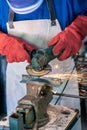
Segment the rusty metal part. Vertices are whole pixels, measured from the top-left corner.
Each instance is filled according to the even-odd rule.
[[[38,77],[48,74],[52,69],[50,65],[47,65],[46,68],[45,66],[43,70],[39,71],[34,70],[32,66],[30,65],[29,64],[26,68],[28,74],[32,76],[37,76]]]
[[[58,87],[65,82],[67,81],[65,80],[63,80],[59,78],[45,77],[46,76],[42,77],[37,77],[26,75],[22,75],[22,78],[21,83],[36,82],[34,81],[38,82],[42,82],[42,80],[47,83],[50,83],[48,84],[54,87]]]

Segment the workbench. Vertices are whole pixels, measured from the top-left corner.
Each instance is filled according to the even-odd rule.
[[[39,130],[69,130],[74,124],[77,119],[78,119],[79,115],[78,110],[76,110],[69,108],[61,106],[49,105],[48,109],[49,121],[44,127],[40,127]],[[8,118],[10,117],[6,117],[7,120],[4,120],[6,119],[0,121],[0,127],[1,125],[0,130],[9,130],[9,120]]]

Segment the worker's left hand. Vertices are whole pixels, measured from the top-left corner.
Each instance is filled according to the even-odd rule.
[[[75,55],[80,50],[82,43],[82,41],[85,36],[86,34],[87,36],[87,17],[85,16],[78,16],[74,22],[70,25],[63,31],[61,32],[52,39],[48,44],[48,46],[54,46],[53,50],[52,50],[54,55],[58,55],[59,52],[63,50],[63,52],[61,56],[60,55],[59,60],[64,60],[70,57],[71,56]]]

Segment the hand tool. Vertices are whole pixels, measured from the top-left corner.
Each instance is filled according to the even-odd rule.
[[[54,46],[52,46],[45,49],[42,49],[38,50],[33,54],[31,62],[31,65],[29,65],[26,67],[27,71],[30,75],[36,76],[40,76],[44,75],[48,73],[52,70],[50,65],[48,63],[52,60],[56,58],[60,57],[63,52],[63,50],[59,52],[59,54],[57,56],[53,55],[53,54],[52,50]]]
[[[45,49],[42,49],[38,50],[34,56],[33,55],[32,62],[32,66],[34,69],[34,70],[38,71],[42,70],[47,66],[50,61],[56,58],[60,57],[63,51],[60,51],[58,55],[57,56],[53,55],[53,54],[52,50],[54,46],[52,46]]]

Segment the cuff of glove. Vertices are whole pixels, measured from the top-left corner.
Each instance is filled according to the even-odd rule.
[[[87,16],[79,15],[70,26],[70,28],[73,28],[76,32],[77,33],[80,35],[82,40],[84,39],[87,34]]]

